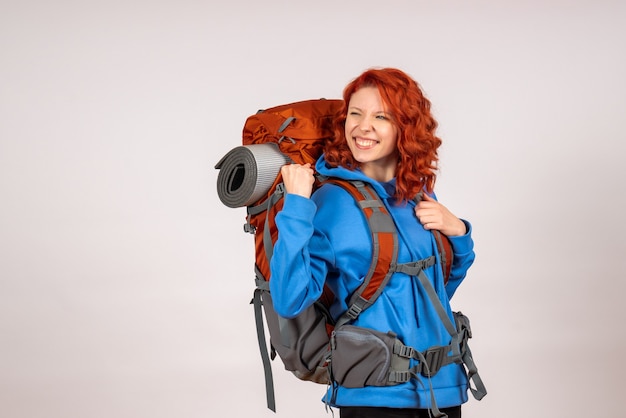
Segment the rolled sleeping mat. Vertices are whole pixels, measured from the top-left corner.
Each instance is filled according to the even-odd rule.
[[[215,168],[220,170],[217,179],[217,187],[218,195],[223,204],[232,208],[250,206],[268,193],[280,171],[282,166],[291,162],[288,156],[281,152],[276,144],[270,143],[239,146],[230,151],[216,164]]]

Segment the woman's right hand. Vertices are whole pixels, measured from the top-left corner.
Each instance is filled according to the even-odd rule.
[[[309,163],[303,165],[297,164],[289,164],[281,167],[281,173],[286,192],[292,194],[296,194],[307,198],[311,197],[313,185],[315,180],[314,175],[314,171]]]

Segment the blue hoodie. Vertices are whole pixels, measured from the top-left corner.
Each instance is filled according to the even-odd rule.
[[[271,274],[270,287],[275,311],[283,317],[291,318],[296,316],[320,297],[325,282],[329,284],[337,298],[330,311],[336,320],[346,309],[350,295],[358,288],[370,267],[372,248],[370,232],[364,214],[350,194],[338,185],[324,184],[309,199],[293,194],[286,194],[282,211],[275,217],[279,233],[271,261]],[[361,314],[353,324],[384,332],[393,331],[403,343],[421,351],[436,345],[450,344],[450,337],[416,277],[400,273],[395,273],[375,303]],[[383,184],[368,178],[359,170],[352,171],[342,167],[328,167],[322,155],[316,165],[316,171],[324,176],[365,181],[373,186],[388,209],[398,229],[399,243],[398,263],[416,261],[436,254],[436,244],[432,233],[424,229],[414,214],[415,202],[397,203],[394,198],[395,180]],[[354,388],[337,387],[334,406],[366,406],[427,409],[431,407],[430,392],[426,377],[393,386]],[[468,231],[464,236],[450,237],[454,253],[454,260],[448,285],[444,285],[442,269],[439,263],[425,270],[450,318],[452,314],[449,301],[465,276],[475,257],[470,224],[464,220]],[[452,364],[444,367],[431,379],[438,407],[458,406],[467,401],[468,380],[462,365]]]

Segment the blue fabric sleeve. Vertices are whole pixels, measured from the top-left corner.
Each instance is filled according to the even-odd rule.
[[[315,230],[313,222],[317,209],[316,204],[310,199],[294,194],[286,194],[283,208],[277,215],[275,219],[278,231],[278,235],[270,265],[271,270],[270,287],[275,311],[281,316],[287,318],[295,317],[319,298],[322,292],[327,273],[325,258],[332,258],[331,247],[324,236]],[[316,257],[312,259],[309,248],[316,248]]]

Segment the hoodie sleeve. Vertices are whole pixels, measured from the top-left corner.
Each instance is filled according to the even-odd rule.
[[[278,236],[270,263],[271,275],[269,284],[275,311],[282,317],[291,318],[296,316],[313,303],[321,296],[328,269],[326,260],[332,260],[332,251],[326,237],[314,228],[314,220],[317,208],[313,200],[292,194],[286,194],[283,208],[277,215],[275,219],[278,231]],[[311,249],[314,249],[315,257],[311,257]]]
[[[446,286],[446,291],[449,298],[452,298],[456,290],[466,276],[468,270],[473,263],[475,258],[473,239],[471,235],[472,231],[472,225],[467,221],[462,219],[466,226],[467,231],[465,235],[449,237],[454,253],[453,263],[451,269],[450,278]]]

